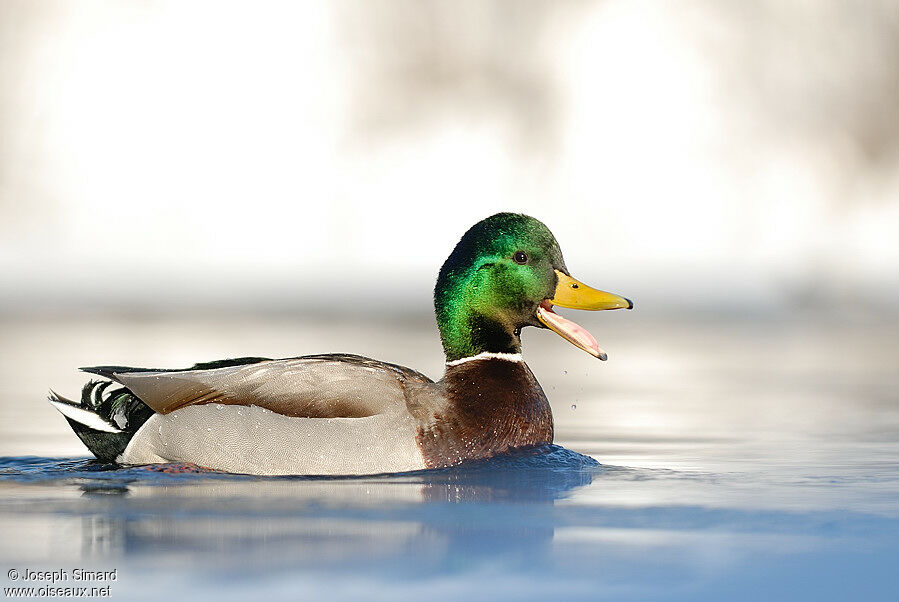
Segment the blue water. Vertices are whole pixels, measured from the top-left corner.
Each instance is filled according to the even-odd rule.
[[[63,419],[43,400],[47,386],[75,395],[84,378],[70,367],[104,361],[177,366],[195,360],[248,354],[285,356],[333,349],[334,324],[281,320],[112,320],[5,321],[0,328],[0,492],[0,583],[4,587],[47,584],[10,579],[8,571],[116,568],[116,581],[89,584],[109,586],[112,599],[474,600],[898,600],[899,591],[899,324],[872,318],[868,323],[798,320],[603,322],[601,342],[609,348],[609,362],[598,362],[570,350],[549,333],[528,333],[525,356],[553,403],[557,445],[453,469],[355,478],[265,478],[198,471],[185,466],[120,468],[93,462]],[[367,321],[340,326],[346,349],[413,366],[438,377],[442,359],[430,321],[414,329]]]
[[[597,503],[607,486],[682,479],[688,494],[695,475],[602,465],[590,458],[558,446],[547,447],[453,469],[359,478],[256,477],[192,471],[185,466],[120,468],[85,459],[10,457],[0,459],[0,489],[4,532],[15,521],[47,520],[54,524],[49,557],[36,563],[6,560],[7,565],[60,567],[89,565],[118,568],[117,581],[110,583],[113,597],[148,599],[190,591],[201,598],[240,599],[255,595],[283,598],[387,599],[412,593],[434,599],[548,599],[763,599],[891,600],[898,593],[899,517],[874,511],[750,509],[693,504],[687,494],[680,504],[653,506]]]

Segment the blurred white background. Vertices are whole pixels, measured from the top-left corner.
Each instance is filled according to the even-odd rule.
[[[16,314],[25,311],[232,309],[317,311],[337,307],[428,312],[435,273],[462,231],[496,210],[522,211],[544,220],[560,239],[570,270],[589,283],[633,297],[644,310],[733,309],[739,311],[815,307],[895,308],[899,293],[899,4],[892,2],[545,1],[266,2],[88,2],[3,0],[0,17],[0,309]]]

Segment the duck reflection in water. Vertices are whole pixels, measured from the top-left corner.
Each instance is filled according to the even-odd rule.
[[[83,549],[86,556],[156,556],[193,558],[197,552],[221,565],[239,562],[269,567],[302,565],[304,569],[330,570],[352,563],[360,570],[403,570],[406,558],[418,568],[438,573],[469,567],[488,556],[502,557],[504,563],[533,562],[549,551],[557,520],[552,509],[554,502],[591,483],[602,468],[595,460],[555,445],[544,445],[453,468],[370,477],[333,478],[287,477],[264,478],[208,472],[170,473],[155,467],[119,467],[91,462],[67,473],[80,481]]]

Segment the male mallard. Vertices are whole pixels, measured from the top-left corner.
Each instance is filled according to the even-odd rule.
[[[437,382],[411,369],[354,355],[328,354],[276,360],[252,357],[199,364],[184,370],[149,369],[108,366],[81,369],[109,379],[85,384],[80,405],[51,393],[50,400],[97,459],[127,464],[186,462],[228,472],[272,475],[283,474],[334,475],[398,472],[455,465],[465,461],[485,458],[519,447],[553,442],[553,419],[548,399],[521,356],[520,330],[526,326],[546,327],[602,361],[607,358],[590,333],[554,312],[552,306],[590,310],[632,308],[630,300],[591,288],[570,277],[556,239],[542,222],[524,215],[501,212],[476,224],[465,233],[440,270],[434,293],[436,316],[446,358],[445,376]]]

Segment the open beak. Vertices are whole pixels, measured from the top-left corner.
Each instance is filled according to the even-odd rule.
[[[634,305],[629,299],[592,288],[561,272],[556,270],[558,281],[553,298],[546,300],[537,307],[537,316],[540,322],[576,346],[601,360],[607,360],[607,355],[598,345],[596,340],[587,330],[555,313],[552,308],[555,305],[568,308],[587,310],[632,309]]]

